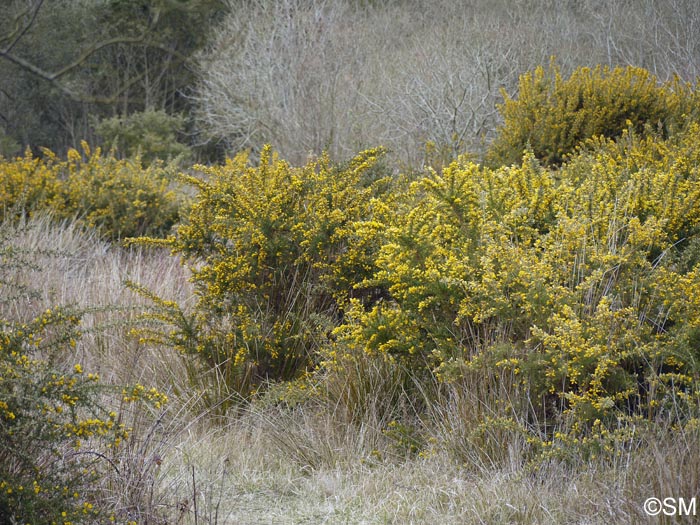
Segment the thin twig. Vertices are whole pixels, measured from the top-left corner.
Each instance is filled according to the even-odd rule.
[[[195,468],[193,464],[192,467],[192,472],[193,494],[193,499],[194,515],[194,519],[195,525],[198,525],[197,499],[196,487],[195,474]]]

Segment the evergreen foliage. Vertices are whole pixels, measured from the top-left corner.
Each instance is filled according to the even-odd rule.
[[[489,162],[494,165],[518,163],[525,149],[530,148],[537,159],[547,166],[559,166],[586,139],[599,136],[616,138],[629,128],[638,134],[657,133],[667,138],[671,131],[682,128],[689,119],[696,120],[700,114],[697,96],[692,88],[678,79],[662,84],[647,70],[635,67],[611,68],[599,66],[592,68],[583,67],[576,69],[568,78],[564,78],[553,60],[547,69],[541,67],[520,76],[517,99],[511,98],[503,91],[505,101],[500,107],[504,122],[489,152]]]

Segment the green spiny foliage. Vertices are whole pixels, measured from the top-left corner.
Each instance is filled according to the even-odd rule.
[[[661,85],[647,70],[635,67],[617,68],[600,67],[577,69],[565,80],[553,61],[547,69],[540,67],[520,77],[517,100],[504,93],[504,103],[499,107],[505,121],[489,151],[489,161],[493,166],[518,163],[525,149],[531,148],[536,158],[548,166],[558,166],[586,139],[599,136],[618,138],[624,130],[630,129],[638,133],[658,133],[665,137],[682,126],[688,118],[697,119],[699,109],[696,91],[677,79]]]
[[[700,233],[697,124],[691,124],[687,130],[666,141],[624,133],[619,141],[591,140],[570,163],[555,171],[543,168],[530,152],[519,166],[490,169],[460,161],[415,182],[408,196],[410,212],[396,216],[384,234],[371,285],[384,287],[392,298],[369,307],[355,303],[335,333],[339,341],[335,352],[383,354],[415,371],[422,367],[433,370],[444,381],[459,383],[478,375],[496,391],[506,384],[502,398],[477,418],[476,425],[488,426],[493,418],[523,430],[534,450],[547,454],[576,446],[590,454],[603,453],[605,439],[625,438],[629,423],[669,421],[682,425],[697,419],[700,390],[700,356],[693,345],[697,342],[698,263],[681,255]]]
[[[291,380],[313,367],[317,359],[317,350],[327,339],[343,307],[355,292],[352,286],[371,274],[374,237],[361,237],[359,223],[388,209],[374,197],[385,184],[382,178],[373,180],[372,170],[381,150],[363,152],[344,166],[335,166],[325,157],[295,169],[280,159],[267,147],[262,152],[259,165],[251,166],[243,153],[220,167],[197,167],[207,178],[185,177],[199,191],[187,220],[167,242],[174,253],[179,254],[192,271],[192,279],[196,287],[197,303],[191,317],[185,317],[177,306],[153,297],[157,320],[166,320],[177,329],[162,339],[187,353],[195,353],[220,374],[232,391],[246,398],[265,380]]]

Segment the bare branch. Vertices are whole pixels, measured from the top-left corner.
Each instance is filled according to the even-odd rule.
[[[0,38],[0,43],[11,39],[11,43],[3,50],[9,53],[27,32],[35,22],[37,15],[43,4],[44,0],[38,0],[37,6],[29,6],[25,12],[19,14],[15,19],[15,27],[13,31],[5,37]],[[30,20],[21,28],[21,20],[31,12]]]
[[[111,104],[118,100],[123,93],[144,78],[144,74],[140,74],[116,92],[106,97],[96,97],[75,91],[61,81],[62,78],[83,65],[95,54],[108,47],[122,44],[141,45],[166,52],[183,63],[188,62],[191,58],[159,43],[148,39],[149,34],[159,19],[160,13],[157,9],[143,33],[137,36],[119,36],[99,41],[85,49],[73,60],[59,69],[52,71],[48,71],[38,66],[34,63],[12,52],[12,50],[20,39],[26,34],[35,22],[44,0],[38,0],[37,4],[18,15],[13,32],[2,40],[12,40],[8,46],[0,50],[0,57],[16,65],[31,74],[43,80],[52,84],[72,99],[84,102],[94,102]],[[31,10],[30,20],[21,28],[20,20],[29,15]]]

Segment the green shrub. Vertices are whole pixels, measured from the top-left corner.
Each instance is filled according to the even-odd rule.
[[[158,161],[170,161],[176,159],[182,160],[190,155],[190,149],[177,140],[183,133],[185,124],[183,116],[177,115],[170,115],[161,110],[149,110],[122,117],[116,117],[103,119],[95,126],[95,130],[102,140],[103,145],[108,148],[114,148],[127,157],[138,157],[148,164]]]
[[[7,135],[2,127],[0,127],[0,157],[10,157],[17,154],[21,153],[21,148],[19,144],[15,141],[8,135]]]
[[[669,132],[681,126],[688,117],[697,118],[699,109],[696,92],[678,80],[662,84],[645,69],[631,67],[610,69],[606,67],[577,68],[568,79],[563,79],[558,68],[552,62],[548,69],[540,67],[520,77],[517,100],[504,93],[504,102],[500,107],[504,122],[488,154],[489,162],[494,165],[507,165],[519,163],[524,150],[529,147],[540,161],[547,166],[558,166],[585,139],[600,136],[616,138],[629,128],[638,133],[657,132],[666,137]]]
[[[62,183],[61,200],[56,203],[55,212],[58,217],[72,218],[77,216],[83,224],[99,230],[102,235],[112,240],[142,235],[166,235],[178,219],[180,202],[171,188],[172,182],[167,170],[157,164],[144,168],[139,159],[118,159],[112,154],[104,156],[99,148],[93,151],[83,142],[84,158],[77,150],[69,150],[67,162],[62,165],[65,178]]]
[[[338,341],[335,353],[385,355],[414,371],[433,371],[442,381],[483,385],[475,403],[473,427],[488,433],[493,420],[525,434],[532,453],[547,454],[578,449],[588,454],[607,454],[610,441],[629,439],[629,429],[640,422],[686,424],[697,420],[700,395],[700,357],[692,341],[697,341],[699,265],[691,265],[682,253],[700,233],[699,125],[690,123],[688,130],[665,141],[624,133],[619,141],[591,139],[570,162],[554,172],[543,168],[530,152],[520,165],[492,170],[460,161],[416,181],[407,197],[410,212],[396,215],[384,232],[371,284],[386,289],[391,299],[369,306],[354,302],[336,333]]]
[[[174,332],[158,335],[158,328],[150,335],[187,353],[199,355],[210,369],[215,369],[231,392],[248,397],[263,381],[292,379],[312,368],[317,359],[317,350],[326,340],[348,298],[355,292],[353,285],[372,273],[373,237],[360,235],[355,223],[386,207],[372,197],[385,185],[381,178],[374,180],[373,169],[380,151],[366,151],[342,167],[333,166],[325,157],[297,169],[279,160],[268,147],[263,150],[258,167],[249,166],[247,155],[242,154],[218,167],[198,167],[207,179],[186,178],[199,191],[188,218],[165,243],[191,268],[196,289],[197,302],[191,315],[185,315],[177,305],[160,300],[141,290],[155,301],[153,316],[174,326]]]

